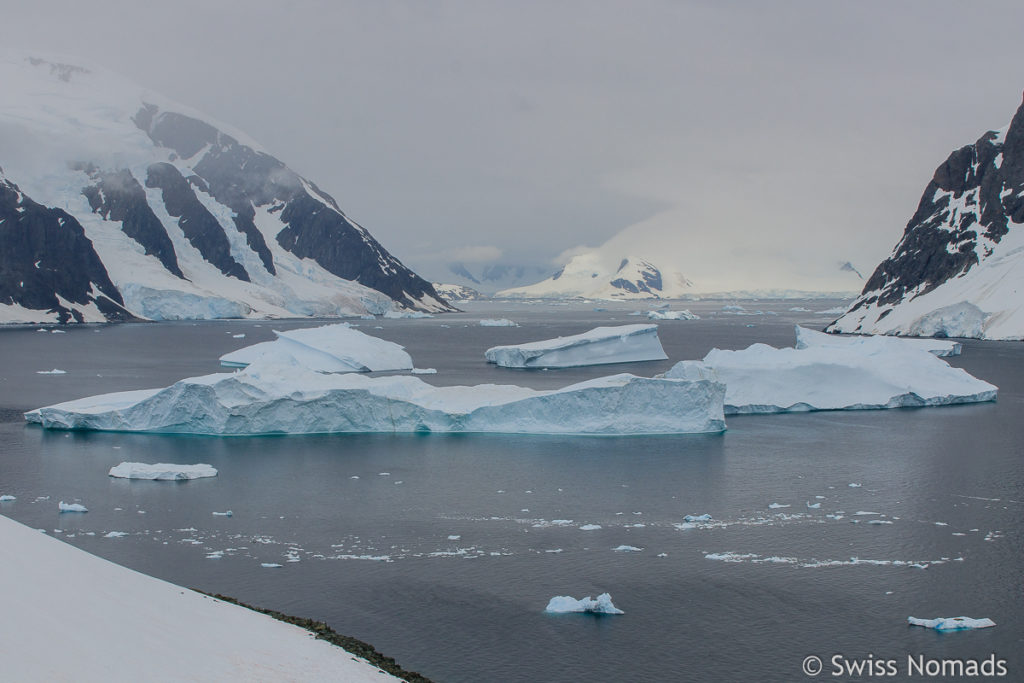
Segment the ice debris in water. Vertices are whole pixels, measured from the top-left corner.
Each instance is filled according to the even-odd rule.
[[[992,627],[996,625],[995,622],[988,618],[976,619],[962,616],[958,617],[927,619],[916,618],[912,616],[908,618],[908,624],[930,628],[940,631],[950,631],[974,629]]]
[[[568,596],[556,596],[550,599],[545,611],[549,613],[582,613],[605,614],[624,614],[624,612],[614,606],[609,593],[602,593],[595,599],[589,596],[578,600]]]
[[[59,512],[63,513],[70,512],[88,512],[87,508],[84,505],[76,503],[66,503],[60,500],[59,505]]]
[[[8,502],[16,500],[16,497],[12,495],[8,495],[4,494],[6,495],[0,495],[0,502]]]
[[[627,325],[595,328],[579,334],[515,345],[496,346],[486,350],[484,359],[501,367],[522,368],[560,368],[668,359],[657,336],[657,326],[649,324]]]
[[[706,513],[699,515],[686,515],[683,521],[692,523],[695,522],[707,522],[712,520],[712,516]]]
[[[278,563],[261,563],[261,567],[264,568],[282,568],[283,566],[282,564]]]
[[[478,324],[483,327],[518,327],[517,323],[509,319],[481,319]]]
[[[821,505],[821,503],[820,502],[814,503],[813,504],[808,501],[806,503],[806,507],[809,509],[820,509]]]
[[[55,368],[51,370],[37,371],[36,370],[36,374],[49,375],[60,375],[67,374],[65,370]]]
[[[639,552],[643,550],[643,548],[623,544],[612,549],[616,552]]]
[[[228,511],[220,512],[212,512],[212,515],[217,516],[224,516],[229,517],[233,516],[233,512],[230,510],[226,510]]]
[[[584,524],[579,527],[580,530],[589,531],[594,530],[598,530],[602,528],[602,526],[597,524]]]
[[[163,463],[151,464],[136,462],[123,462],[111,468],[108,474],[112,477],[131,479],[175,481],[217,476],[218,472],[215,468],[208,464],[183,465]]]
[[[664,311],[652,310],[647,313],[648,320],[700,320],[699,316],[685,309],[677,311]]]

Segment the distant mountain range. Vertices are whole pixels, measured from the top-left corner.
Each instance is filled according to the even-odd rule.
[[[827,329],[833,332],[847,332],[1024,340],[1024,226],[1024,142],[1024,103],[1005,129],[985,132],[975,143],[955,150],[935,172],[893,253],[875,269],[856,302]]]
[[[5,94],[0,102],[0,175],[0,322],[88,322],[131,319],[188,319],[246,317],[334,316],[403,309],[438,312],[452,309],[432,285],[407,268],[341,210],[333,198],[240,133],[101,69],[38,57],[6,54],[0,57],[0,80]]]
[[[567,298],[576,297],[596,299],[677,298],[692,293],[692,283],[677,271],[660,269],[649,261],[638,257],[624,257],[614,270],[605,267],[596,252],[587,252],[570,259],[563,268],[545,280],[526,286],[506,289],[498,292],[496,296],[514,298]]]

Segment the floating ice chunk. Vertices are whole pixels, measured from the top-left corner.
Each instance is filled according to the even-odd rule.
[[[869,338],[882,345],[889,345],[893,348],[915,348],[927,351],[939,357],[943,357],[960,355],[962,351],[962,343],[946,339],[922,338],[910,338],[886,336],[865,337],[861,336],[842,336],[816,331],[796,325],[796,348],[801,349],[822,347],[843,348],[855,346]]]
[[[721,310],[727,312],[745,312],[746,310],[744,306],[740,305],[723,305]]]
[[[891,525],[895,522],[889,520],[877,519],[868,520],[868,524],[873,525]]]
[[[996,626],[995,622],[988,618],[976,619],[962,616],[958,617],[927,619],[916,618],[912,616],[908,618],[908,624],[930,628],[940,631],[949,631],[975,629],[991,627]]]
[[[233,517],[233,513],[230,509],[226,511],[222,512],[215,512],[217,511],[212,512],[212,515],[217,516]]]
[[[725,414],[769,413],[795,411],[893,408],[897,407],[943,405],[995,400],[998,388],[948,364],[931,353],[909,345],[894,344],[892,338],[856,338],[843,345],[779,349],[763,344],[755,344],[741,351],[714,349],[703,359],[727,386]],[[663,376],[670,378],[678,376],[674,367]]]
[[[725,428],[722,404],[726,388],[716,381],[647,378],[621,373],[585,381],[561,389],[540,391],[513,385],[480,385],[469,387],[434,387],[411,375],[367,377],[356,373],[322,374],[297,365],[284,365],[261,362],[237,372],[216,374],[182,380],[168,388],[115,393],[62,403],[26,413],[26,421],[40,423],[46,428],[205,434],[212,435],[363,432],[487,432],[510,433],[647,434],[721,432]]]
[[[481,319],[478,324],[483,327],[517,327],[519,324],[509,319]]]
[[[937,526],[948,526],[948,523],[942,522],[935,522],[934,524]]]
[[[387,319],[409,319],[432,318],[433,315],[417,311],[397,311],[392,310],[384,312],[383,317]]]
[[[612,549],[617,552],[639,552],[643,550],[643,548],[623,544]]]
[[[690,523],[699,522],[707,522],[712,520],[712,516],[706,513],[699,515],[686,515],[683,520]]]
[[[6,494],[4,495],[0,495],[0,502],[10,502],[16,500],[16,496]]]
[[[688,310],[673,311],[663,310],[652,310],[647,313],[648,320],[696,320],[700,319],[698,315],[694,314]]]
[[[62,375],[68,373],[64,370],[55,368],[51,370],[37,371],[36,370],[36,374],[47,375]]]
[[[84,513],[88,512],[87,508],[81,504],[75,503],[66,503],[60,500],[59,505],[59,513],[76,512]]]
[[[492,347],[485,352],[485,359],[502,367],[529,368],[557,368],[667,359],[657,335],[657,326],[638,324],[595,328],[581,334],[522,344]]]
[[[128,535],[127,532],[115,531],[111,531],[103,535],[104,538],[118,538],[123,537]]]
[[[769,509],[773,509],[788,508],[792,506],[789,504],[785,504],[775,503],[773,502],[768,505]]]
[[[411,370],[411,374],[416,375],[433,374],[437,374],[437,370],[434,368],[414,368]]]
[[[589,596],[578,600],[568,596],[558,596],[551,598],[545,610],[549,613],[582,613],[605,614],[624,614],[624,612],[614,606],[609,593],[602,593],[595,599]]]
[[[862,483],[849,483],[848,486],[850,488],[858,488],[862,487]]]
[[[131,479],[156,480],[169,480],[178,481],[217,476],[218,472],[215,468],[208,464],[183,465],[163,463],[151,464],[135,462],[124,462],[111,468],[108,474],[112,477]]]
[[[579,527],[580,530],[589,531],[594,530],[598,530],[602,529],[602,526],[597,524],[584,524]]]
[[[282,564],[278,563],[261,563],[261,567],[264,568],[282,568],[283,566]]]
[[[245,367],[259,361],[267,361],[296,364],[318,372],[359,372],[397,370],[409,370],[413,368],[412,359],[402,346],[358,331],[345,322],[318,327],[293,330],[282,332],[274,331],[278,338],[274,341],[258,343],[221,356],[220,363],[228,367]]]
[[[246,334],[242,333],[240,334],[235,334],[231,336],[236,339],[241,339],[246,337]]]
[[[808,501],[806,503],[806,507],[809,509],[820,509],[821,505],[821,503],[820,502],[814,503],[813,504]]]
[[[461,539],[461,535],[449,535],[448,534],[447,539],[448,540],[456,541]]]

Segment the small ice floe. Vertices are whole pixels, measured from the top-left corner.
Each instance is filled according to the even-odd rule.
[[[214,516],[219,516],[232,517],[234,513],[230,510],[226,510],[228,511],[220,512],[215,511],[211,513]]]
[[[858,488],[862,487],[862,483],[849,483],[848,486],[850,488]]]
[[[357,480],[361,478],[357,475],[354,475],[349,478],[355,480]]]
[[[674,311],[649,311],[647,314],[648,319],[653,320],[700,320],[699,316],[691,312],[687,309]]]
[[[813,504],[808,501],[806,503],[806,507],[809,509],[820,509],[821,505],[821,503],[820,502],[814,503]]]
[[[152,464],[136,462],[123,462],[109,470],[108,475],[112,477],[131,479],[169,481],[178,481],[217,476],[218,472],[215,468],[208,464],[201,464],[189,465],[162,463]]]
[[[935,522],[934,524],[937,526],[948,526],[948,523],[942,522]]]
[[[455,541],[461,540],[461,535],[448,535],[446,540]]]
[[[890,525],[894,523],[889,520],[877,519],[872,519],[868,521],[868,524],[873,525]]]
[[[479,321],[479,325],[485,327],[515,327],[519,325],[512,320],[503,318],[501,319],[482,319]]]
[[[382,472],[378,473],[378,476],[389,476],[392,474],[389,472]]]
[[[224,550],[214,550],[216,551],[211,551],[206,554],[206,559],[222,559],[224,555]]]
[[[578,600],[568,596],[558,596],[551,598],[544,611],[550,613],[584,613],[616,615],[625,613],[614,606],[609,593],[602,593],[595,599],[589,596]]]
[[[618,552],[639,552],[643,550],[643,548],[627,545],[624,544],[613,548],[613,551]]]
[[[10,502],[16,500],[16,497],[12,495],[8,495],[4,494],[6,495],[0,495],[0,502]]]
[[[916,618],[912,616],[908,618],[908,624],[930,628],[940,631],[952,631],[984,628],[996,626],[995,622],[988,618],[976,619],[962,616],[958,617],[927,619]]]
[[[861,516],[880,515],[881,513],[870,511],[858,511],[853,514],[856,516]]]
[[[584,524],[579,527],[580,530],[589,531],[602,529],[602,526],[597,524]]]
[[[663,552],[658,554],[657,557],[662,558],[668,557],[668,554]]]
[[[264,568],[282,568],[283,566],[282,564],[278,563],[261,563],[261,567]]]
[[[768,505],[769,509],[773,509],[788,508],[792,506],[789,504],[785,504],[775,503],[773,502]]]
[[[436,368],[413,368],[410,372],[415,375],[433,374],[437,374]]]
[[[36,374],[47,375],[62,375],[68,373],[64,370],[55,368],[51,370],[37,371],[36,370]]]
[[[66,331],[55,329],[50,331],[52,332],[50,333],[57,334],[64,334],[65,332]]]
[[[686,515],[683,520],[690,523],[699,522],[708,522],[712,520],[712,515],[705,513],[700,515]]]
[[[59,505],[59,513],[74,512],[79,512],[83,513],[88,512],[87,508],[81,504],[75,503],[66,503],[60,500]]]
[[[128,535],[127,532],[115,531],[111,531],[103,535],[104,538],[118,538],[123,537]]]

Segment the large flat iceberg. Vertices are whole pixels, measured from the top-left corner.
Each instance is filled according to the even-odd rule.
[[[988,618],[977,619],[963,616],[959,617],[938,618],[932,619],[923,619],[910,616],[908,619],[908,624],[930,628],[940,631],[951,631],[993,627],[996,623]]]
[[[413,376],[370,377],[353,373],[321,374],[299,365],[262,362],[233,373],[222,373],[184,379],[167,388],[116,393],[75,400],[27,412],[25,418],[46,428],[220,435],[364,432],[477,432],[579,434],[639,434],[719,432],[724,430],[723,401],[726,387],[714,380],[645,378],[627,374],[606,376],[555,390],[541,391],[513,385],[434,387]]]
[[[209,464],[202,464],[188,465],[163,463],[151,464],[136,462],[123,462],[109,470],[109,476],[117,478],[169,481],[178,481],[217,476],[219,472]]]
[[[268,361],[292,363],[320,372],[363,372],[413,369],[412,357],[400,345],[365,334],[344,323],[339,323],[320,327],[299,329],[282,332],[274,331],[278,338],[274,341],[258,343],[221,356],[220,363],[228,367],[245,367],[258,361]]]
[[[657,334],[657,326],[649,323],[606,327],[597,327],[581,334],[522,344],[492,347],[485,352],[485,359],[502,367],[523,368],[558,368],[667,359]]]
[[[962,353],[962,343],[947,339],[925,338],[914,338],[887,336],[875,336],[878,344],[889,344],[896,348],[917,348],[925,350],[939,357],[956,356]],[[852,336],[843,336],[821,332],[802,327],[796,325],[796,349],[802,349],[816,347],[835,347],[844,348],[857,345],[864,337]]]
[[[839,343],[801,348],[776,348],[758,343],[739,351],[712,349],[701,363],[683,360],[664,374],[665,378],[704,377],[708,367],[726,385],[725,414],[739,414],[821,410],[866,409],[943,405],[995,400],[997,387],[948,364],[925,348],[887,337],[842,338]]]

